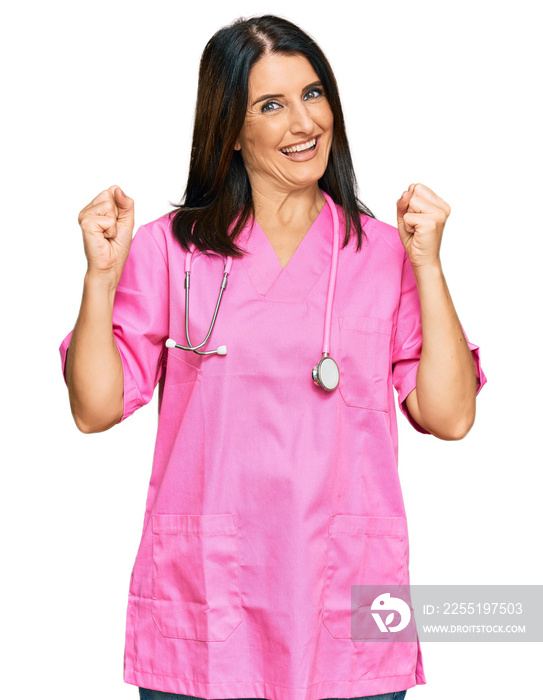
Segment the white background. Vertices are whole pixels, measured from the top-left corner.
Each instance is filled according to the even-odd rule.
[[[477,399],[478,414],[474,429],[460,442],[447,442],[415,432],[400,413],[400,471],[409,523],[412,583],[542,584],[541,533],[540,286],[535,282],[541,270],[541,60],[536,3],[403,1],[361,2],[211,2],[95,0],[91,3],[26,1],[4,11],[0,47],[3,71],[2,186],[3,453],[2,460],[2,698],[27,698],[53,693],[56,699],[137,698],[137,689],[122,682],[125,616],[130,574],[140,537],[157,420],[156,398],[120,426],[101,434],[81,435],[72,421],[57,348],[77,319],[85,264],[77,213],[100,191],[118,183],[136,202],[136,227],[169,211],[182,195],[186,179],[199,58],[207,40],[220,27],[238,17],[272,12],[292,19],[315,37],[329,58],[338,79],[362,199],[379,219],[396,226],[396,200],[411,182],[423,182],[452,206],[442,245],[443,267],[459,317],[470,340],[479,345],[488,382]],[[422,643],[427,685],[408,690],[407,698],[431,699],[540,697],[540,643]]]

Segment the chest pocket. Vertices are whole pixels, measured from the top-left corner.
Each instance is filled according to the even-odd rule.
[[[340,335],[340,375],[339,390],[345,403],[350,406],[382,411],[388,411],[388,381],[390,370],[391,323],[385,319],[376,317],[354,316],[339,317]]]

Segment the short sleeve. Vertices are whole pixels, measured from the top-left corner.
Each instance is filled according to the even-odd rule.
[[[165,255],[152,234],[145,226],[140,226],[134,236],[115,296],[113,312],[113,332],[122,362],[124,382],[124,408],[121,422],[136,410],[150,401],[162,373],[165,343],[168,336],[169,302],[168,270]],[[59,346],[63,373],[72,332],[70,332]]]
[[[422,347],[422,332],[420,302],[415,278],[409,258],[405,253],[403,263],[401,292],[395,329],[392,353],[392,382],[398,393],[398,403],[401,411],[417,431],[426,434],[430,434],[416,422],[408,411],[405,401],[410,392],[416,387],[416,378]],[[477,395],[487,380],[481,368],[479,347],[469,341],[462,326],[462,328],[474,361],[478,384]]]

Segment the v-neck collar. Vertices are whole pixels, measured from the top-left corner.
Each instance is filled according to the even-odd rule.
[[[249,276],[258,294],[267,301],[298,303],[303,302],[323,272],[331,264],[333,236],[333,221],[329,206],[326,202],[283,269],[273,246],[256,220],[252,219],[239,237],[238,241],[241,247],[248,251],[240,261]]]

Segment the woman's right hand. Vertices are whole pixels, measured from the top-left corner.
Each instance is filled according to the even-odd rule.
[[[98,194],[80,213],[78,218],[83,234],[85,253],[88,263],[80,312],[72,334],[66,360],[66,377],[74,419],[81,432],[97,432],[105,430],[119,422],[123,414],[124,398],[123,366],[113,333],[112,317],[117,287],[131,246],[134,223],[134,203],[132,199],[124,195],[119,187],[114,185]]]
[[[120,187],[114,185],[99,194],[87,205],[80,212],[78,218],[83,234],[85,254],[88,262],[88,273],[98,273],[107,277],[111,276],[113,284],[117,285],[130,249],[134,224],[134,201],[123,193]]]

